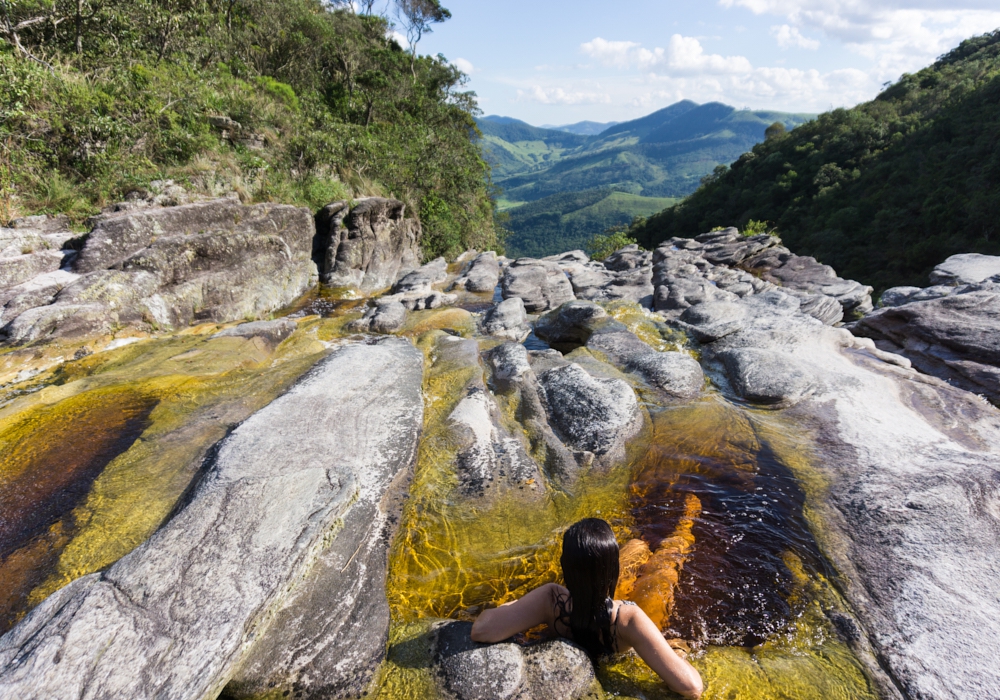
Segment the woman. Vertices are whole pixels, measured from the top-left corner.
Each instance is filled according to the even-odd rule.
[[[689,698],[699,698],[704,687],[698,671],[671,649],[657,627],[641,609],[631,602],[612,599],[619,578],[619,548],[611,528],[604,520],[589,518],[575,524],[564,533],[561,561],[566,587],[547,583],[515,601],[483,612],[474,623],[471,634],[475,642],[498,642],[543,623],[556,633],[581,645],[595,662],[604,656],[633,649],[665,682],[671,690]]]

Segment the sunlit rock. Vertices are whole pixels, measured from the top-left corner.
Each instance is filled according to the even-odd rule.
[[[549,310],[575,298],[569,279],[556,263],[525,258],[511,263],[505,270],[502,280],[502,292],[504,300],[514,297],[522,298],[527,312],[534,313]]]
[[[499,262],[495,252],[487,251],[477,255],[471,262],[468,268],[453,284],[452,289],[463,289],[470,292],[493,292],[499,283],[500,271]]]
[[[412,463],[421,419],[422,356],[407,341],[393,340],[377,345],[349,345],[335,352],[283,396],[245,422],[221,444],[185,506],[149,540],[103,573],[81,577],[49,598],[0,640],[0,685],[10,697],[82,697],[85,692],[117,697],[216,696],[256,644],[271,648],[264,671],[256,674],[262,689],[277,681],[355,691],[382,657],[388,619],[378,572],[386,552],[379,503],[392,480]],[[358,533],[374,577],[354,576],[343,586],[345,548],[328,549],[340,523],[359,509],[369,510]],[[381,614],[356,618],[353,611],[371,603]],[[336,597],[315,592],[337,590]]]
[[[528,317],[522,300],[518,297],[512,297],[497,304],[486,313],[481,324],[483,332],[489,335],[519,342],[523,341],[530,333],[531,329],[528,325]]]
[[[995,275],[1000,275],[1000,256],[992,256],[972,253],[954,255],[935,267],[930,276],[931,285],[942,285],[955,286],[979,283]]]
[[[381,333],[390,333],[399,330],[405,322],[407,309],[400,301],[394,298],[380,298],[375,300],[373,304],[366,309],[363,317],[351,323],[350,327],[354,330]]]
[[[564,640],[555,640],[524,647],[510,642],[489,645],[473,642],[469,636],[471,628],[469,623],[452,622],[440,624],[434,632],[434,665],[445,691],[459,700],[493,700],[518,698],[524,700],[576,700],[592,696],[596,684],[592,662],[582,649]]]
[[[577,364],[571,363],[541,373],[538,378],[551,423],[567,444],[575,449],[592,453],[598,457],[623,457],[625,440],[634,435],[641,424],[638,402],[632,389],[622,380],[593,377]]]

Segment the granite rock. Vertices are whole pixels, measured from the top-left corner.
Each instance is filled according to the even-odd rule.
[[[419,267],[422,255],[420,246],[421,230],[418,220],[405,218],[405,206],[397,200],[378,198],[361,198],[351,207],[349,202],[335,202],[325,207],[316,217],[317,234],[313,254],[319,268],[320,280],[326,285],[355,287],[366,293],[389,288],[403,275]]]
[[[359,621],[351,613],[376,601],[387,614],[382,585],[364,585],[364,576],[355,577],[349,589],[337,585],[344,550],[338,549],[326,559],[338,526],[356,510],[380,503],[392,481],[412,464],[422,420],[422,355],[406,340],[392,339],[380,344],[343,346],[321,362],[284,395],[243,423],[217,447],[184,505],[150,539],[103,572],[79,578],[48,598],[0,640],[0,689],[5,697],[81,698],[86,697],[215,697],[259,646],[265,662],[250,674],[266,688],[271,681],[314,691],[321,685],[338,693],[359,692],[352,685],[363,668],[373,669],[382,658],[389,615]],[[384,561],[386,544],[379,527],[359,536],[373,567]]]

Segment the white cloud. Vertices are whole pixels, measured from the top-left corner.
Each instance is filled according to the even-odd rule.
[[[811,50],[817,50],[820,45],[819,41],[805,37],[798,29],[787,24],[771,27],[771,33],[777,41],[778,45],[782,48],[801,48]]]
[[[612,98],[607,94],[584,91],[566,91],[561,88],[544,88],[536,84],[529,90],[517,90],[517,102],[534,102],[551,105],[609,104]]]
[[[462,58],[457,58],[451,62],[454,66],[467,75],[472,75],[475,71],[474,65],[466,59]]]
[[[619,68],[638,68],[644,70],[664,68],[676,73],[732,73],[747,72],[751,70],[751,63],[744,56],[723,56],[716,54],[706,54],[698,38],[673,34],[666,48],[659,47],[649,50],[635,42],[625,41],[609,41],[599,37],[581,45],[581,50],[587,55],[608,66]]]
[[[799,31],[804,28],[819,32],[846,45],[849,49],[873,61],[878,80],[895,79],[901,73],[920,69],[967,38],[1000,28],[1000,8],[995,0],[856,0],[718,0],[723,7],[741,7],[759,15],[768,14],[784,18],[790,31]]]
[[[397,42],[401,48],[405,50],[409,50],[409,43],[405,35],[394,29],[389,31],[389,37]]]

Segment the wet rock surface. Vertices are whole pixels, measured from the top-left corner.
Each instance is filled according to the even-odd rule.
[[[286,319],[273,321],[262,321],[246,323],[224,330],[211,337],[226,337],[260,338],[270,345],[275,346],[279,344],[293,333],[297,327],[296,322]]]
[[[359,622],[354,611],[380,605],[381,585],[365,586],[361,575],[347,589],[338,585],[345,549],[328,549],[339,521],[366,507],[377,522],[376,509],[392,481],[412,464],[422,417],[421,384],[423,358],[409,342],[392,339],[377,345],[346,345],[321,362],[291,390],[245,422],[219,445],[186,504],[149,540],[104,572],[80,578],[50,597],[0,640],[0,686],[7,697],[199,697],[217,695],[256,644],[277,650],[251,669],[249,677],[317,692],[355,693],[359,680],[381,660],[388,615]],[[385,540],[381,526],[350,533],[363,544],[356,551],[368,567],[384,566]]]
[[[926,288],[893,288],[883,293],[881,307],[852,326],[854,333],[874,340],[880,349],[905,355],[920,371],[945,380],[959,387],[984,396],[1000,406],[1000,275],[977,279],[1000,266],[1000,257],[975,256],[954,256],[936,269],[931,281],[947,279],[962,283],[952,286],[936,284]]]
[[[400,201],[374,197],[357,200],[352,208],[348,202],[339,202],[328,205],[316,217],[317,236],[313,255],[319,267],[320,280],[326,285],[355,287],[367,293],[388,288],[406,273],[419,267],[422,254],[420,248],[421,229],[418,220],[405,217],[405,207]]]

